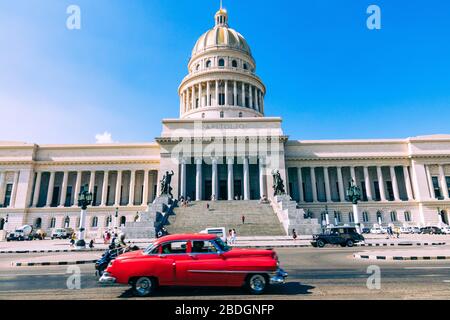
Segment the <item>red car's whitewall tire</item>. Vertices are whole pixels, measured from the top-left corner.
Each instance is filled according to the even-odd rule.
[[[263,294],[266,290],[269,284],[268,276],[264,274],[251,274],[247,276],[246,283],[246,287],[248,291],[252,294],[256,295]]]
[[[139,277],[133,280],[132,285],[133,293],[135,296],[142,297],[147,297],[153,294],[157,286],[157,282],[154,278],[150,277]]]

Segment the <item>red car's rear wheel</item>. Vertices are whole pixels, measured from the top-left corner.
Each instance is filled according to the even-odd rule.
[[[141,297],[145,297],[149,296],[155,291],[157,284],[156,280],[154,278],[148,277],[139,277],[133,281],[133,294],[136,296]]]

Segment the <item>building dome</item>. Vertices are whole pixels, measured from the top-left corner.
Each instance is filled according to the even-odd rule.
[[[185,119],[204,118],[208,119],[219,118],[239,118],[264,117],[264,98],[266,91],[264,84],[256,74],[256,63],[247,42],[241,34],[228,26],[228,14],[225,9],[221,8],[215,15],[215,26],[200,37],[195,44],[188,66],[189,73],[182,81],[178,91],[180,98],[180,116]]]

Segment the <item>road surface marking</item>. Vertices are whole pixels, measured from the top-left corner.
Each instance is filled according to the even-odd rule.
[[[404,269],[412,270],[419,269],[450,269],[450,267],[433,267],[429,266],[431,267],[405,267]]]

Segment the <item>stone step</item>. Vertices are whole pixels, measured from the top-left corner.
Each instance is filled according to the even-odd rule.
[[[224,201],[212,202],[200,201],[191,203],[189,207],[180,207],[175,209],[176,215],[169,218],[170,225],[167,226],[168,231],[173,234],[182,233],[195,233],[207,228],[218,227],[224,227],[227,229],[236,229],[237,233],[242,236],[281,236],[285,235],[284,231],[278,219],[270,205],[266,204],[261,204],[257,201]],[[246,217],[245,224],[242,224],[242,214]],[[208,202],[210,205],[210,211],[205,207]]]

